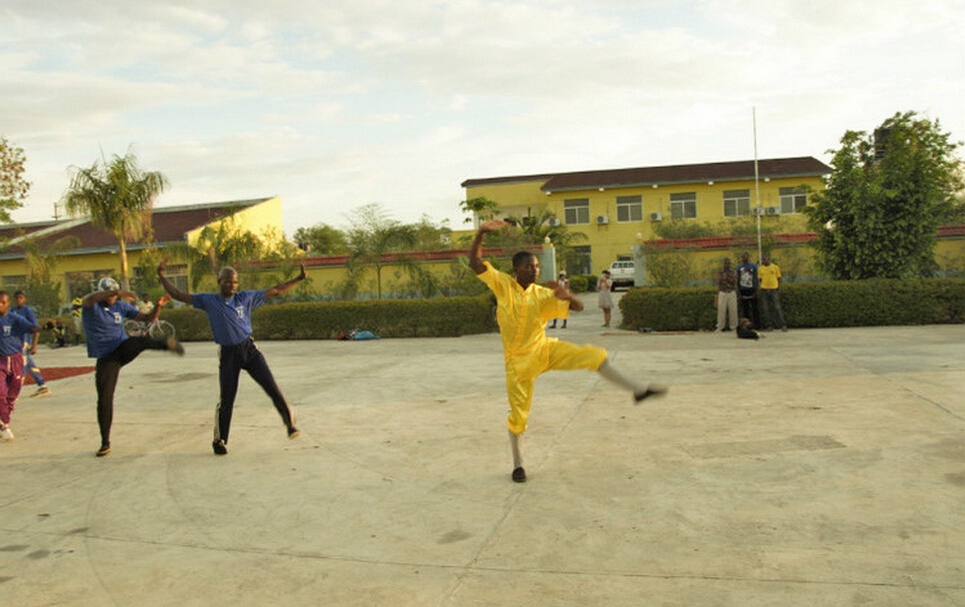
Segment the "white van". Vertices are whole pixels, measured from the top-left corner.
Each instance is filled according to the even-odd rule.
[[[619,260],[611,263],[610,270],[613,289],[619,286],[631,287],[635,286],[634,277],[635,279],[635,265],[633,260]]]

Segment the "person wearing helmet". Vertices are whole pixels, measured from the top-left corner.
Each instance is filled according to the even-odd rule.
[[[166,276],[166,260],[162,260],[157,269],[157,274],[163,287],[170,296],[177,300],[202,310],[207,314],[215,342],[219,345],[219,376],[220,398],[216,410],[212,447],[215,455],[226,455],[230,425],[241,370],[245,370],[262,388],[272,401],[286,427],[288,439],[297,438],[300,433],[295,424],[293,412],[278,386],[264,356],[256,346],[252,333],[251,312],[269,299],[287,291],[306,278],[305,266],[301,265],[299,275],[270,289],[264,290],[238,290],[239,282],[237,270],[227,266],[223,267],[218,274],[219,293],[189,293],[179,290]]]
[[[137,300],[136,294],[121,289],[116,280],[105,276],[98,283],[98,289],[83,298],[81,313],[83,327],[86,335],[88,356],[96,359],[95,382],[97,393],[97,415],[101,438],[101,446],[96,453],[99,458],[111,452],[110,433],[112,424],[114,393],[121,368],[132,361],[143,351],[149,349],[170,351],[183,356],[183,346],[173,337],[163,340],[157,340],[147,336],[129,337],[123,327],[124,320],[131,319],[151,323],[157,319],[161,309],[170,299],[168,295],[161,296],[150,313],[139,312],[137,308],[123,300]]]

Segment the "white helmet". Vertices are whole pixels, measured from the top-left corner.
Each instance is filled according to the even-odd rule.
[[[104,277],[99,280],[98,285],[98,291],[103,291],[118,290],[120,287],[116,280],[110,277]]]

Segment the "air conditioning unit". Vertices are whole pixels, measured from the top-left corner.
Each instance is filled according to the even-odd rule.
[[[596,223],[599,225],[604,225],[609,223],[609,219],[608,215],[598,215],[596,218]]]
[[[654,212],[650,214],[650,220],[653,221],[662,221],[663,216],[661,212]]]
[[[562,224],[559,218],[555,216],[551,216],[548,220],[547,222],[550,227],[556,227]]]
[[[780,207],[776,206],[771,206],[773,207],[767,207],[766,211],[767,215],[780,215],[781,211]]]
[[[755,207],[751,210],[753,210],[753,215],[756,216],[760,216],[765,214],[765,210],[764,207]]]

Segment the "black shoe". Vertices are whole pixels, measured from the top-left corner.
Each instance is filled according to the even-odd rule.
[[[221,439],[213,441],[212,446],[215,455],[225,455],[228,453],[227,448],[225,442]]]
[[[300,434],[300,432],[296,427],[292,426],[290,426],[287,430],[289,439],[293,439],[297,438]]]
[[[167,339],[166,344],[168,350],[173,352],[179,356],[184,356],[184,349],[180,342],[179,342],[172,336]]]
[[[666,387],[654,385],[650,385],[645,391],[634,393],[635,404],[638,404],[647,398],[654,397],[660,397],[665,396],[668,391]]]
[[[111,450],[111,447],[109,443],[105,443],[96,451],[95,455],[98,457],[103,457],[109,454]]]
[[[526,473],[523,467],[518,467],[513,470],[512,474],[512,478],[513,482],[522,483],[527,481]]]

